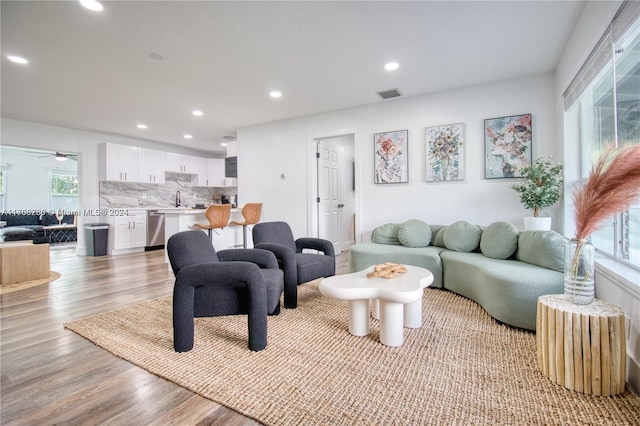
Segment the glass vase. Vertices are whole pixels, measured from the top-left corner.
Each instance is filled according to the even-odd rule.
[[[589,304],[593,301],[595,296],[594,275],[594,248],[592,244],[586,240],[572,239],[566,243],[565,247],[564,290],[564,294],[570,302],[580,305],[585,305]]]

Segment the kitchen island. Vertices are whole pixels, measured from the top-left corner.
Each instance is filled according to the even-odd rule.
[[[158,213],[165,214],[165,248],[170,237],[178,232],[195,229],[197,229],[192,226],[196,223],[206,224],[208,222],[205,216],[206,209],[181,208],[174,208],[158,209]],[[237,245],[241,247],[243,242],[242,231],[242,227],[234,225],[212,231],[212,237],[213,245],[216,250],[221,250],[231,248]],[[231,208],[231,214],[230,221],[244,221],[241,212],[242,208]],[[165,249],[165,261],[169,263],[167,252]]]

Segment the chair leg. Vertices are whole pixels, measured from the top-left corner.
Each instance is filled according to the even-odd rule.
[[[243,248],[247,249],[247,226],[245,225],[243,225]]]

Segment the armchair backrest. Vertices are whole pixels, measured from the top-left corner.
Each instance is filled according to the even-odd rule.
[[[212,244],[206,233],[196,230],[178,232],[170,237],[167,244],[167,252],[174,274],[177,275],[181,268],[194,264],[217,262],[219,261],[218,257]]]
[[[263,222],[255,225],[252,232],[254,245],[261,243],[274,243],[286,246],[290,248],[296,253],[296,246],[292,231],[289,225],[285,222]]]

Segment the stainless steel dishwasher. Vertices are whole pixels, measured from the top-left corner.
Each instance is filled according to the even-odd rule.
[[[160,213],[156,210],[147,210],[147,248],[154,247],[160,247],[164,246],[165,242],[165,236],[164,225],[165,217],[163,213]]]

